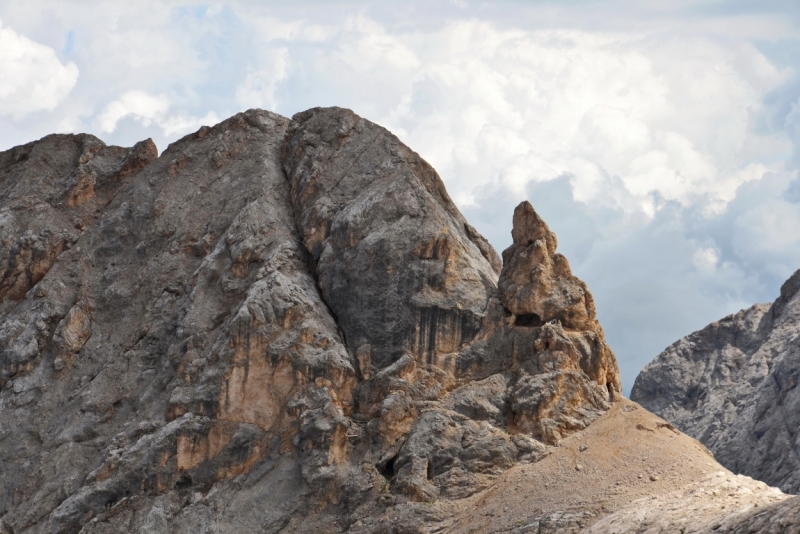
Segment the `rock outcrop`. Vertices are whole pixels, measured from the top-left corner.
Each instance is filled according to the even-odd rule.
[[[106,146],[102,141],[91,135],[50,135],[36,142],[16,147],[0,154],[0,197],[2,204],[0,215],[0,310],[8,312],[10,302],[21,300],[29,290],[42,279],[62,252],[72,246],[87,226],[94,222],[127,179],[157,157],[156,147],[149,139],[130,149]]]
[[[631,395],[633,399],[706,445],[723,465],[735,472],[750,476],[794,494],[800,492],[800,390],[796,387],[800,376],[800,348],[797,342],[800,335],[800,270],[783,284],[780,295],[773,304],[758,304],[722,319],[674,343],[643,369],[637,378]]]
[[[475,338],[497,282],[501,262],[492,248],[465,220],[450,199],[435,171],[389,132],[347,111],[336,109],[312,110],[294,116],[284,144],[283,163],[290,186],[292,205],[299,234],[311,256],[324,300],[338,319],[349,347],[357,357],[360,375],[367,378],[409,353],[421,365],[434,365],[453,374],[458,351]]]
[[[0,154],[0,256],[4,266],[0,298],[0,529],[1,533],[222,532],[431,532],[457,526],[514,471],[545,472],[573,450],[569,444],[588,436],[594,449],[635,419],[647,449],[666,445],[675,431],[648,421],[652,416],[621,399],[617,364],[597,322],[591,295],[556,249],[556,238],[526,201],[514,213],[513,245],[500,257],[456,209],[435,170],[389,132],[345,109],[311,109],[290,119],[254,109],[176,141],[159,156],[149,140],[129,149],[107,146],[92,136],[53,136]],[[606,514],[585,502],[574,507],[532,511],[536,523],[582,528]],[[695,442],[681,435],[686,450],[713,469],[720,468]],[[606,482],[595,482],[591,502],[610,504]],[[614,446],[616,456],[641,445]]]

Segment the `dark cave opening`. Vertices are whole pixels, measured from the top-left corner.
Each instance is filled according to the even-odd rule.
[[[193,483],[192,477],[188,473],[183,473],[180,478],[175,484],[175,489],[183,489],[191,486]]]
[[[382,476],[388,480],[392,479],[394,475],[394,466],[397,456],[388,459],[384,465],[378,464],[376,467]]]
[[[523,314],[515,316],[515,326],[530,327],[540,327],[544,325],[544,323],[539,315],[531,313],[533,314]]]

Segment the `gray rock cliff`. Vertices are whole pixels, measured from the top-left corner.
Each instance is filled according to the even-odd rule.
[[[0,154],[0,534],[39,533],[318,532],[401,533],[484,531],[574,532],[618,508],[659,488],[632,483],[630,496],[609,484],[643,478],[627,466],[662,473],[675,455],[670,487],[696,481],[719,467],[692,439],[621,398],[618,367],[596,318],[591,295],[556,249],[556,237],[526,201],[514,213],[513,245],[500,257],[456,209],[434,169],[385,129],[341,108],[316,108],[289,118],[253,109],[173,142],[160,156],[150,140],[130,148],[110,147],[90,135],[54,135]],[[519,492],[542,497],[509,522],[508,495]],[[755,485],[753,503],[783,503],[787,496]],[[610,477],[597,466],[617,466]]]
[[[159,158],[151,141],[130,148],[108,147],[92,136],[54,136],[0,154],[2,265],[6,266],[0,282],[0,528],[12,532],[315,530],[304,523],[309,511],[339,509],[340,529],[348,529],[349,512],[387,500],[404,502],[463,499],[487,487],[501,472],[521,462],[534,462],[554,443],[588,424],[607,409],[620,388],[615,359],[604,341],[585,286],[571,275],[562,257],[556,259],[545,286],[534,276],[520,283],[526,247],[542,239],[538,229],[515,220],[515,245],[505,253],[522,267],[502,271],[502,261],[482,236],[463,219],[434,170],[389,132],[345,109],[313,109],[289,119],[261,111],[243,113],[172,144]],[[558,325],[526,320],[530,312],[510,304],[497,285],[515,276],[515,283],[537,287],[527,298],[529,308],[543,302]]]
[[[722,464],[736,473],[742,473],[794,494],[800,492],[800,391],[797,387],[800,367],[800,270],[783,284],[779,298],[772,304],[759,304],[722,319],[674,343],[644,368],[636,380],[631,398],[705,444]]]

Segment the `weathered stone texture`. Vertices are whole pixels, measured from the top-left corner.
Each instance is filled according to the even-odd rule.
[[[511,468],[541,463],[564,439],[587,428],[618,400],[621,389],[616,361],[602,334],[590,293],[556,249],[556,237],[526,201],[514,211],[513,245],[500,257],[456,209],[435,170],[388,131],[342,108],[315,108],[289,119],[254,109],[176,141],[159,158],[149,140],[130,149],[107,147],[91,136],[51,136],[0,155],[0,532],[427,532],[443,521],[443,506],[477,498]],[[543,517],[541,525],[589,524],[596,511],[576,510]],[[401,519],[387,522],[368,519],[396,513]]]
[[[306,253],[295,233],[286,181],[279,165],[279,149],[288,120],[265,112],[249,112],[180,140],[143,168],[131,167],[109,202],[71,247],[60,254],[34,290],[3,317],[0,339],[3,390],[0,394],[3,439],[0,508],[4,524],[15,531],[71,531],[122,501],[135,500],[145,513],[151,496],[208,488],[264,464],[265,457],[293,448],[292,435],[300,431],[300,420],[289,410],[305,404],[335,412],[346,408],[355,376],[336,324],[318,295]],[[77,208],[64,201],[55,207],[54,224],[65,219],[63,213],[89,205],[88,199]],[[112,149],[123,163],[130,150]],[[69,139],[53,141],[56,153]],[[336,400],[336,388],[342,388],[344,403]],[[335,447],[335,437],[323,446]]]
[[[294,116],[284,145],[283,164],[290,183],[295,217],[303,240],[314,260],[322,294],[339,321],[349,346],[356,350],[367,373],[384,368],[408,352],[420,361],[446,369],[454,364],[453,354],[473,339],[479,329],[486,305],[497,281],[498,256],[466,222],[448,196],[441,179],[429,165],[386,130],[344,109],[312,109]]]
[[[800,390],[796,387],[800,373],[800,348],[797,343],[800,326],[800,270],[782,285],[780,297],[772,304],[759,304],[722,319],[676,342],[645,367],[636,380],[631,397],[653,412],[672,422],[683,431],[704,443],[721,463],[733,471],[756,478],[790,493],[800,493],[800,403]]]
[[[72,246],[87,225],[94,221],[130,175],[134,174],[158,156],[156,148],[151,140],[144,141],[129,149],[107,146],[93,135],[50,135],[37,142],[16,147],[0,154],[0,197],[2,204],[0,211],[0,310],[6,311],[25,296],[26,292],[42,279],[62,252]]]
[[[598,328],[594,303],[584,283],[572,276],[568,262],[563,255],[556,253],[557,238],[535,211],[529,202],[524,202],[515,209],[512,234],[513,244],[503,253],[504,263],[503,275],[499,286],[502,302],[508,310],[532,324],[541,324],[558,319],[566,328],[585,330]]]

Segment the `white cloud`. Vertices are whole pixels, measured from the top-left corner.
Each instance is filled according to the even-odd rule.
[[[78,67],[72,61],[62,65],[53,49],[18,34],[10,28],[4,27],[0,20],[0,114],[10,115],[13,119],[18,120],[33,112],[54,110],[67,96],[75,86],[79,75]]]
[[[212,126],[216,124],[222,120],[212,111],[201,117],[197,117],[189,115],[171,115],[158,120],[158,124],[166,136],[182,135],[196,130],[205,125]]]
[[[121,119],[130,118],[146,127],[154,123],[168,136],[183,134],[196,129],[203,125],[213,125],[220,121],[215,112],[210,112],[201,118],[179,114],[167,114],[171,104],[169,97],[162,95],[152,95],[143,91],[135,90],[126,92],[117,99],[107,104],[97,118],[97,124],[102,132],[113,133]]]
[[[713,247],[698,247],[693,254],[693,262],[697,268],[703,271],[712,271],[716,268],[719,261],[719,252]]]
[[[342,29],[341,40],[334,56],[348,65],[356,72],[367,72],[371,75],[377,74],[376,69],[397,73],[405,73],[420,67],[420,62],[415,52],[397,36],[392,35],[380,24],[364,16],[357,16],[347,20]]]
[[[254,21],[255,26],[263,39],[266,41],[279,40],[294,41],[317,42],[323,42],[329,40],[339,30],[335,26],[315,24],[308,21],[300,20],[285,21],[274,17],[257,17]]]
[[[255,72],[249,72],[246,76],[244,81],[236,90],[236,101],[242,108],[261,108],[274,111],[277,106],[275,93],[279,83],[287,78],[289,67],[289,53],[287,48],[282,47],[275,49],[271,49],[266,53],[267,59],[261,69]]]
[[[111,133],[116,129],[118,122],[126,117],[130,117],[147,126],[157,118],[163,116],[170,106],[169,99],[163,95],[151,95],[143,91],[134,90],[126,92],[117,99],[107,104],[96,120],[102,132]]]
[[[761,98],[787,78],[750,45],[739,45],[734,51],[711,38],[681,39],[669,37],[657,42],[642,35],[562,30],[500,30],[490,23],[479,21],[453,22],[425,40],[431,51],[413,47],[418,62],[412,82],[396,79],[397,87],[407,88],[403,100],[381,120],[402,132],[411,146],[416,146],[449,179],[454,196],[464,202],[474,202],[473,190],[492,176],[517,192],[529,182],[553,179],[565,173],[573,174],[576,199],[588,202],[597,201],[607,177],[618,176],[637,202],[617,207],[654,214],[653,195],[688,206],[701,202],[717,210],[734,196],[737,186],[769,168],[765,164],[743,173],[748,164],[738,167],[734,163],[748,138],[756,137],[750,126],[750,113],[761,108]],[[762,145],[772,143],[772,153],[785,149],[785,140],[760,139]],[[420,37],[399,35],[393,40],[412,46]],[[359,77],[359,70],[354,68],[344,78]],[[372,57],[364,54],[362,65],[371,65]]]

